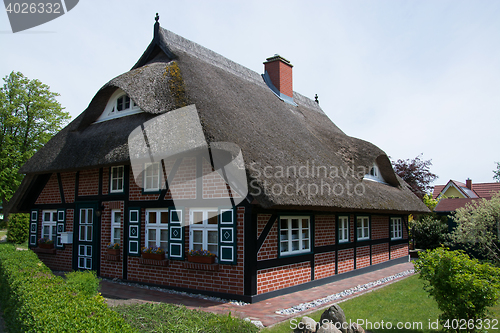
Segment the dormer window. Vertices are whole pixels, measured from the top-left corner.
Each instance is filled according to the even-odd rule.
[[[121,89],[117,89],[111,97],[108,102],[104,111],[101,115],[97,120],[96,123],[108,120],[130,115],[142,112],[137,104]]]
[[[381,174],[378,166],[374,163],[372,167],[371,167],[369,171],[364,177],[364,179],[378,182],[386,184],[386,183]]]

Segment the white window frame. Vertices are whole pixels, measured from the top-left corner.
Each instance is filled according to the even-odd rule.
[[[150,242],[149,238],[149,234],[151,230],[155,230],[155,246],[161,247],[167,254],[168,252],[169,244],[168,240],[169,228],[169,210],[165,208],[161,209],[146,209],[145,240],[145,246],[148,247]],[[161,214],[164,213],[167,215],[167,223],[161,223]],[[156,222],[152,223],[150,220],[150,213],[156,213]],[[167,240],[161,240],[161,230],[166,231]]]
[[[346,216],[339,216],[338,219],[338,235],[339,243],[344,243],[349,242],[350,229],[349,226],[349,216],[345,215]]]
[[[119,209],[113,209],[111,212],[111,243],[116,243],[121,244],[121,238],[122,228],[121,224],[123,220],[123,214],[121,210]],[[115,230],[118,229],[119,231],[119,236],[117,240],[115,237]],[[118,221],[116,220],[115,213],[120,213],[120,220]]]
[[[94,123],[98,123],[113,119],[131,115],[143,112],[136,103],[130,98],[130,104],[129,108],[123,109],[118,112],[118,100],[125,96],[129,96],[122,90],[118,88],[112,95],[109,100],[103,112],[99,118]]]
[[[285,256],[298,254],[305,253],[309,253],[312,251],[311,246],[311,220],[309,216],[280,216],[279,219],[279,246],[280,256]],[[307,237],[303,238],[303,233],[302,220],[307,219]],[[292,246],[294,241],[299,241],[299,249],[294,251]],[[292,220],[299,219],[298,228],[293,228]],[[293,239],[292,235],[294,230],[298,230],[298,238]],[[281,222],[283,220],[287,220],[287,228],[283,229]],[[287,243],[288,250],[283,252],[283,243]],[[308,247],[304,249],[302,247],[303,241],[307,241]],[[287,237],[286,239],[282,237],[283,230],[286,230]]]
[[[143,188],[144,192],[156,192],[160,190],[161,173],[162,167],[160,162],[154,162],[152,163],[145,163],[144,166],[143,179],[144,177],[144,186]],[[149,168],[154,166],[158,166],[157,174],[152,174],[154,173],[154,169]],[[148,186],[148,179],[152,179],[151,185],[153,186],[149,187]],[[149,170],[153,170],[150,173]],[[157,178],[156,180],[155,182],[155,178]]]
[[[114,166],[110,168],[110,193],[120,193],[124,191],[124,166]],[[121,178],[120,176],[114,177],[114,170],[120,170],[121,168]],[[117,188],[114,188],[114,183],[115,179],[117,183]],[[119,186],[118,185],[121,180],[121,187]],[[117,174],[119,174],[119,171],[117,171]]]
[[[79,219],[79,241],[91,242],[93,241],[94,223],[93,209],[91,208],[81,208],[79,211],[80,216]],[[82,221],[81,215],[84,210],[86,219],[85,221]],[[91,222],[88,221],[90,220]]]
[[[370,238],[370,220],[368,216],[357,216],[356,219],[356,232],[357,240],[369,240]],[[360,237],[360,233],[361,231],[361,235]],[[361,226],[360,224],[361,221]]]
[[[403,237],[402,222],[402,218],[400,217],[392,217],[390,218],[391,230],[391,240],[402,239]]]
[[[380,169],[376,163],[374,163],[370,169],[366,175],[365,173],[364,179],[381,183],[386,184],[387,184],[382,176],[380,172]]]
[[[41,237],[50,239],[54,241],[54,244],[56,244],[57,236],[57,210],[46,210],[42,211],[42,222]],[[44,230],[47,225],[49,228],[49,234],[47,235],[45,234],[45,230]],[[51,217],[47,222],[46,218],[46,214],[49,214]]]
[[[189,240],[189,249],[193,251],[194,245],[194,231],[202,231],[202,250],[209,250],[209,246],[216,245],[216,251],[209,251],[217,256],[218,256],[219,246],[218,224],[208,224],[208,212],[215,213],[217,216],[217,222],[219,218],[219,212],[217,208],[204,208],[202,209],[198,208],[190,209]],[[217,238],[216,243],[208,243],[208,231],[215,231]],[[202,213],[203,222],[199,223],[195,223],[194,218],[194,213]]]

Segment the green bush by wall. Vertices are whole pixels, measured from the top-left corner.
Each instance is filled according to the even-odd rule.
[[[18,213],[20,214],[10,214],[8,218],[9,220],[9,226],[7,234],[7,240],[12,243],[20,244],[25,242],[28,240],[29,228],[29,214]]]
[[[89,282],[89,275],[79,273],[69,279],[73,282],[67,283],[63,278],[54,276],[48,267],[44,265],[32,251],[17,251],[13,245],[7,244],[0,244],[0,301],[4,314],[4,318],[7,328],[11,333],[20,332],[118,332],[122,333],[135,332],[118,314],[108,308],[102,296],[90,291],[95,283]]]

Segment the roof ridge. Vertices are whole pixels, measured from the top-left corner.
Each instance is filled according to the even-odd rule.
[[[165,44],[169,49],[172,47],[187,53],[203,61],[230,72],[238,77],[243,78],[267,88],[268,87],[260,74],[210,49],[177,34],[165,28],[160,28],[160,34]],[[294,97],[301,103],[309,107],[312,107],[322,114],[325,114],[317,102],[293,90]],[[175,54],[174,50],[171,51]]]

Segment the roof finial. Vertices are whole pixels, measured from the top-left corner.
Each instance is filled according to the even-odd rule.
[[[319,101],[318,96],[319,95],[315,94],[315,101],[318,105],[319,103]]]
[[[155,20],[156,21],[154,25],[154,38],[156,38],[158,34],[160,25],[159,24],[159,17],[158,13],[156,13]]]

